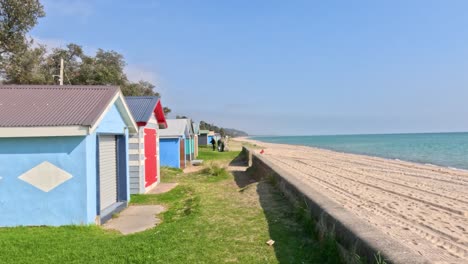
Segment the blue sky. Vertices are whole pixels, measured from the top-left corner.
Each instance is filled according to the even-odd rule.
[[[395,0],[391,1],[260,1],[241,0],[235,1],[169,0],[165,1],[57,0],[42,0],[47,14],[30,33],[37,41],[53,46],[64,46],[67,42],[81,43],[90,54],[98,48],[118,51],[124,55],[128,63],[127,74],[131,80],[145,79],[155,83],[162,94],[163,103],[173,109],[173,113],[187,115],[197,120],[210,121],[223,126],[242,129],[252,134],[286,135],[457,131],[468,131],[468,1]]]

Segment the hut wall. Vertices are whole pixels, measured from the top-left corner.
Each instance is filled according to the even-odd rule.
[[[160,138],[159,142],[160,148],[160,165],[162,166],[166,166],[176,168],[180,168],[180,158],[179,149],[180,139],[178,138]]]

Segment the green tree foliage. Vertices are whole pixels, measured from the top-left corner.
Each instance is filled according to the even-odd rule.
[[[141,81],[137,83],[130,83],[123,86],[122,90],[124,94],[134,96],[139,96],[137,95],[144,96],[153,95],[160,96],[160,94],[154,91],[155,86],[149,82],[145,81]]]
[[[127,85],[133,85],[128,80],[124,72],[124,68],[126,64],[122,55],[114,51],[106,51],[99,49],[94,57],[88,56],[83,56],[82,59],[81,66],[76,74],[72,79],[76,84],[99,85],[118,85],[122,87],[122,89]],[[141,94],[126,94],[129,95],[143,95]]]
[[[84,53],[82,47],[76,44],[71,43],[64,48],[54,48],[49,54],[41,57],[43,61],[38,61],[34,67],[41,68],[40,73],[45,75],[42,79],[46,81],[38,81],[37,84],[54,84],[58,83],[58,75],[60,71],[60,60],[64,59],[64,83],[72,85],[117,85],[122,86],[131,84],[124,73],[125,62],[122,55],[113,51],[106,51],[99,49],[95,56],[89,56]],[[16,75],[25,73],[23,71],[7,71],[6,78],[6,82],[19,84],[24,83],[24,77]],[[15,65],[15,61],[11,60],[10,66],[15,68],[22,67],[22,65]],[[25,56],[24,54],[16,54],[14,58],[21,58]],[[25,54],[37,49],[30,47]]]
[[[0,0],[0,58],[2,61],[7,58],[12,54],[22,52],[27,49],[26,33],[37,24],[38,18],[45,16],[45,13],[43,7],[38,0]]]
[[[95,56],[86,55],[83,51],[82,47],[76,44],[69,44],[64,48],[57,48],[48,53],[45,46],[33,47],[29,47],[26,51],[12,56],[5,68],[4,83],[21,84],[57,84],[60,70],[60,60],[64,59],[64,83],[74,85],[119,85],[124,95],[129,96],[160,96],[160,93],[154,91],[155,87],[152,83],[146,81],[130,82],[124,72],[124,68],[126,64],[122,55],[114,51],[107,51],[100,49],[97,51]],[[165,106],[164,110],[167,115],[171,110]]]
[[[217,133],[219,133],[220,129],[219,127],[213,124],[207,123],[209,122],[201,121],[200,122],[200,130],[208,130],[213,131]]]
[[[204,121],[200,121],[200,130],[208,130],[216,132],[214,133],[219,133],[223,136],[227,135],[228,136],[233,137],[248,136],[248,134],[246,132],[235,129],[218,127],[218,126],[209,123]]]
[[[46,62],[46,49],[43,45],[36,48],[28,49],[19,55],[14,55],[9,58],[8,63],[4,63],[3,70],[5,77],[7,83],[22,84],[49,84],[53,81],[52,75],[48,74]]]
[[[34,45],[33,41],[27,41],[26,35],[28,31],[37,24],[38,18],[45,16],[43,7],[38,0],[0,0],[0,71],[3,83],[18,84],[57,84],[60,70],[61,59],[64,59],[64,84],[77,85],[119,85],[125,96],[160,96],[160,94],[154,91],[155,86],[149,82],[145,81],[133,82],[129,81],[124,71],[126,64],[123,56],[117,52],[99,49],[93,57],[85,54],[81,46],[71,43],[64,48],[57,48],[49,50],[44,45]],[[165,106],[164,111],[167,115],[172,110]]]
[[[172,111],[171,109],[167,107],[163,107],[163,110],[166,116]]]
[[[64,61],[64,84],[83,84],[75,77],[79,76],[79,73],[82,69],[83,65],[83,61],[86,57],[81,46],[74,44],[68,44],[65,49],[57,48],[52,50],[52,51],[47,57],[45,61],[45,68],[44,72],[46,72],[48,81],[47,84],[54,84],[58,82],[58,75],[60,71],[60,62],[62,58]]]

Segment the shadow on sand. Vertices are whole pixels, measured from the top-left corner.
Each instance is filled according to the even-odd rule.
[[[341,263],[333,244],[329,246],[327,242],[318,242],[316,238],[317,236],[314,230],[314,223],[308,218],[303,218],[303,212],[284,197],[271,181],[257,177],[248,164],[242,153],[228,165],[237,168],[231,171],[234,176],[235,181],[241,192],[249,188],[255,188],[262,208],[268,224],[270,238],[276,242],[273,245],[277,259],[279,263]]]

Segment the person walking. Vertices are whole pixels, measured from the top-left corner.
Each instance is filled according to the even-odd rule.
[[[222,139],[220,146],[220,152],[224,152],[225,144],[223,140]]]
[[[221,146],[222,142],[221,139],[218,139],[217,143],[218,147],[218,151],[221,152]]]
[[[210,142],[212,145],[212,150],[215,151],[216,147],[216,142],[214,138],[212,138]]]

